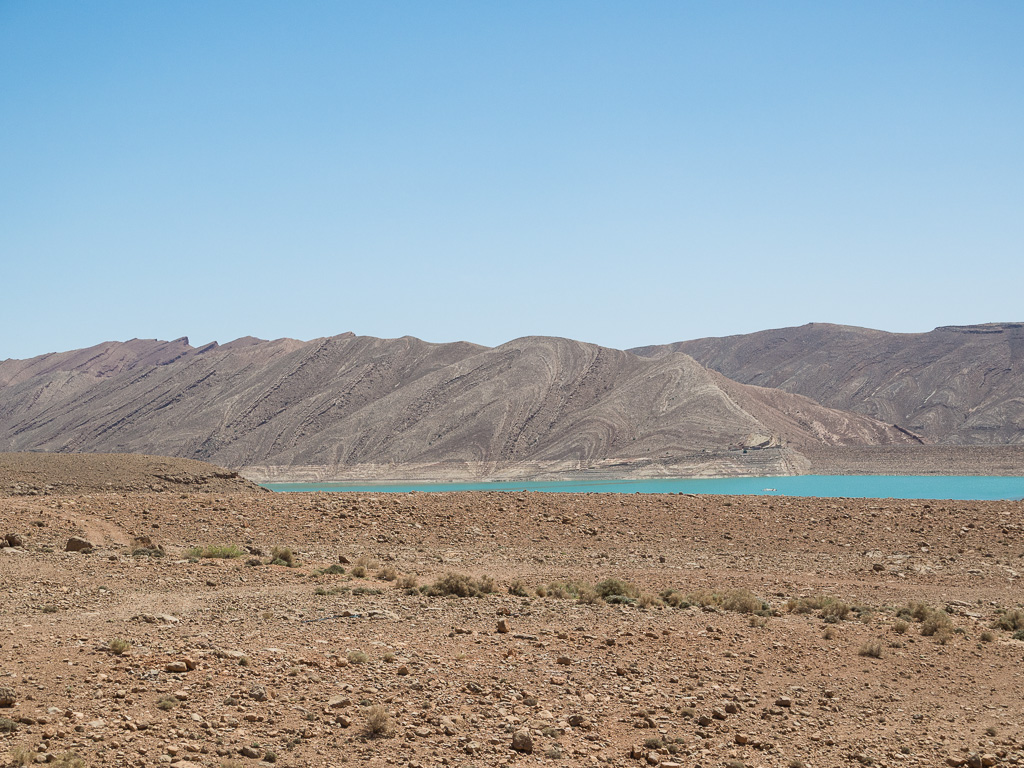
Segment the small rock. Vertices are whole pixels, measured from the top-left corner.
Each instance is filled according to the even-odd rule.
[[[0,686],[0,707],[13,707],[16,701],[16,695],[14,689],[8,686]]]
[[[86,552],[94,549],[94,544],[86,539],[81,537],[73,536],[66,542],[65,551],[70,552]]]
[[[170,662],[164,666],[164,671],[170,673],[184,673],[188,671],[187,665],[182,661],[176,661],[174,662]]]
[[[512,739],[512,750],[526,754],[531,754],[533,751],[533,740],[529,731],[525,729],[521,729],[514,732]]]
[[[24,548],[26,545],[26,540],[24,536],[20,534],[11,532],[13,533],[7,533],[4,538],[7,544],[11,547],[15,547]]]
[[[265,701],[269,698],[266,689],[263,685],[255,684],[249,688],[249,695],[251,699],[261,702]]]
[[[510,625],[507,619],[503,618],[497,622],[497,632],[500,633],[505,634],[510,632]]]
[[[779,697],[775,702],[776,707],[788,708],[792,708],[792,700],[788,697]]]

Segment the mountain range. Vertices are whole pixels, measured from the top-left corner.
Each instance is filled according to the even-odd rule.
[[[904,335],[822,324],[623,351],[561,338],[525,337],[491,348],[467,343],[431,344],[412,337],[382,339],[344,334],[310,341],[245,339],[193,348],[186,339],[108,342],[86,349],[0,362],[0,451],[143,453],[204,460],[264,477],[396,476],[414,467],[487,475],[535,475],[539,468],[562,470],[646,466],[649,472],[770,474],[800,471],[801,452],[824,446],[907,446],[923,443],[1024,443],[1024,402],[1019,394],[1024,325],[1006,323]]]
[[[831,408],[856,412],[905,428],[934,443],[956,445],[1000,445],[1024,443],[1024,323],[994,323],[982,325],[941,327],[926,333],[900,334],[840,325],[813,323],[801,326],[719,338],[710,338],[632,349],[635,354],[650,358],[681,352],[736,381],[801,394]]]

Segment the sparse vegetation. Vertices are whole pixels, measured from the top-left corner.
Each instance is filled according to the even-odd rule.
[[[379,570],[376,577],[380,580],[391,582],[392,581],[396,581],[398,577],[398,571],[392,566],[386,566]]]
[[[428,596],[480,597],[495,592],[495,585],[493,579],[487,575],[477,579],[466,574],[450,573],[437,580],[434,584],[421,588],[422,593]]]
[[[131,650],[131,642],[122,638],[116,638],[109,641],[107,645],[107,650],[112,654],[120,656]]]
[[[399,577],[396,582],[397,587],[404,590],[415,590],[418,586],[418,577],[412,574],[404,574]]]
[[[166,694],[160,696],[157,700],[155,706],[159,709],[166,711],[172,710],[180,703],[178,698],[170,694]]]
[[[993,628],[1008,631],[1015,631],[1024,630],[1024,611],[1018,609],[1014,609],[1003,613],[994,621]]]
[[[213,545],[192,547],[185,552],[185,557],[189,559],[199,559],[203,558],[216,559],[230,559],[242,557],[248,553],[233,543],[226,545]]]
[[[0,717],[0,733],[11,733],[17,730],[19,726],[17,722],[7,717]]]
[[[27,747],[19,745],[12,748],[9,753],[10,765],[19,767],[31,765],[35,760],[35,753]]]
[[[272,549],[269,564],[278,566],[295,567],[296,563],[294,554],[291,548],[274,546]]]
[[[993,632],[986,630],[981,633],[980,638],[981,642],[989,643],[995,641],[995,635]]]
[[[73,753],[69,752],[65,752],[58,756],[51,764],[57,768],[86,768],[86,763],[84,759]]]
[[[369,656],[361,650],[355,649],[350,651],[349,651],[346,657],[350,664],[361,664],[366,662],[369,660]]]
[[[365,721],[365,732],[368,737],[375,738],[381,738],[390,736],[393,732],[393,726],[390,717],[385,707],[378,704],[367,707],[364,711]]]
[[[748,590],[744,589],[733,589],[722,592],[710,590],[703,590],[687,595],[687,602],[707,608],[712,607],[731,612],[744,613],[750,613],[760,615],[772,615],[770,606]]]
[[[817,595],[790,599],[787,603],[786,608],[789,612],[797,614],[808,614],[818,610],[818,616],[828,623],[837,623],[847,618],[851,610],[850,606],[844,602],[832,596]]]
[[[858,655],[877,659],[882,657],[883,651],[883,645],[878,641],[868,641],[862,645],[858,651]]]
[[[525,583],[517,579],[510,583],[508,589],[508,593],[511,595],[521,597],[528,597],[528,592]]]
[[[905,634],[909,626],[907,622],[902,620],[897,620],[893,625],[893,631],[900,635]]]
[[[615,578],[607,578],[595,585],[594,589],[598,596],[607,600],[609,597],[618,596],[636,599],[640,596],[640,589],[631,583]]]

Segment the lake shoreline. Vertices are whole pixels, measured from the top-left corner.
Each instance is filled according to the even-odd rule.
[[[344,482],[361,484],[517,482],[650,480],[657,479],[696,478],[780,477],[810,475],[853,476],[857,475],[954,476],[1024,476],[1024,446],[923,446],[834,446],[786,447],[744,451],[697,451],[669,457],[631,457],[589,461],[584,460],[536,462],[493,461],[489,462],[452,461],[427,463],[335,465],[251,465],[237,468],[244,477],[259,484]]]

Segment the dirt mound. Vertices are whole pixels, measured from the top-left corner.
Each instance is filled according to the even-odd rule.
[[[59,454],[37,453],[0,453],[0,496],[63,494],[103,492],[172,491],[191,493],[224,493],[255,492],[262,489],[236,473],[208,463],[188,459],[128,454]]]

